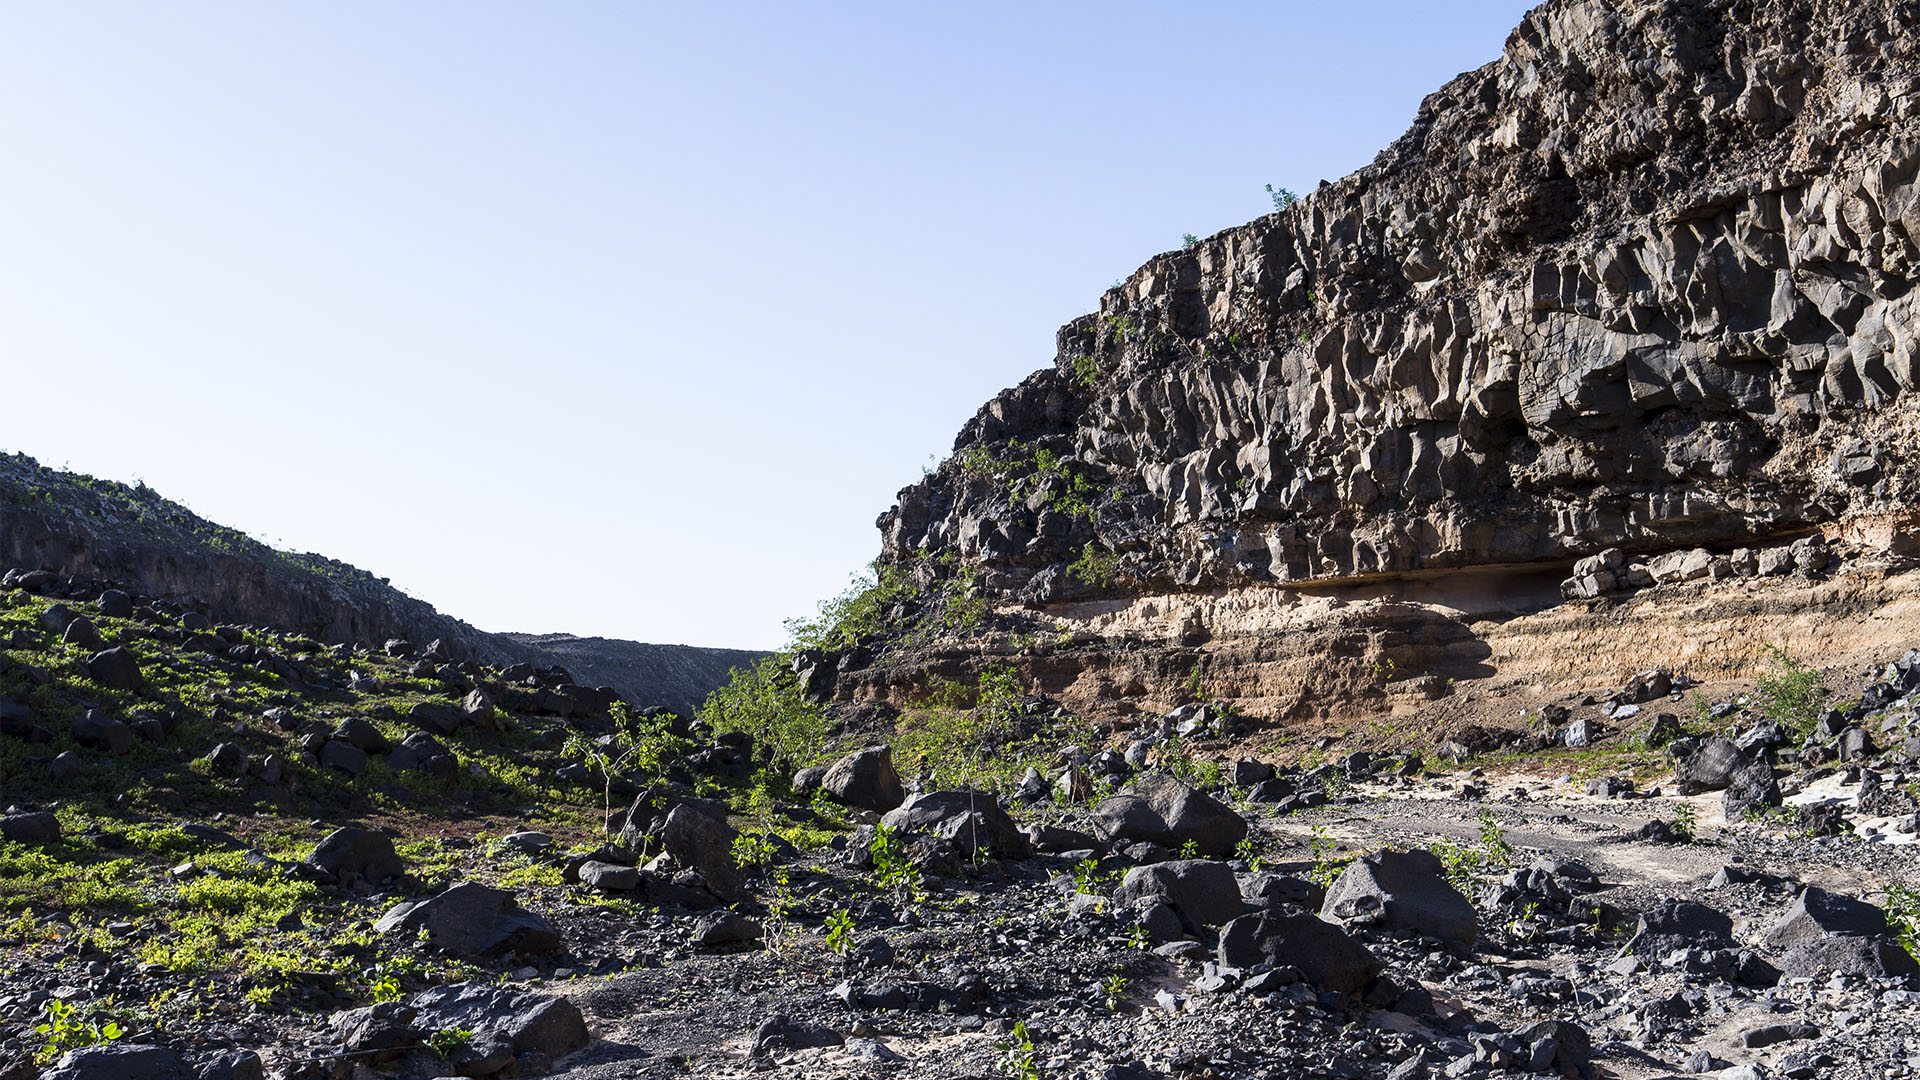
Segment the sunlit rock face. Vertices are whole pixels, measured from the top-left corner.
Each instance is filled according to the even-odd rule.
[[[1647,586],[1666,563],[1751,575],[1798,565],[1787,544],[1866,531],[1905,544],[1916,493],[1920,175],[1920,10],[1908,2],[1557,0],[1530,12],[1495,62],[1455,79],[1422,102],[1410,130],[1364,169],[1257,220],[1152,259],[1059,333],[1055,362],[987,403],[957,436],[954,455],[881,515],[882,565],[997,608],[1062,618],[1097,641],[1242,648],[1234,679],[1281,703],[1339,658],[1378,664],[1384,623],[1334,611],[1310,653],[1273,640],[1307,602],[1263,595],[1447,582],[1466,599],[1429,598],[1410,640],[1495,653],[1458,612],[1537,612],[1568,599]],[[1079,686],[1101,670],[1101,693],[1150,694],[1193,661],[1107,657],[1084,657],[1051,681],[1033,663],[1036,685]],[[841,697],[894,696],[899,677],[862,670],[866,653],[842,663]]]

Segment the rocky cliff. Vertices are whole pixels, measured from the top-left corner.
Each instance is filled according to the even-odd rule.
[[[1494,63],[1458,77],[1422,102],[1411,129],[1368,166],[1262,218],[1152,259],[1059,333],[1055,362],[988,403],[958,435],[953,456],[882,515],[883,563],[935,598],[972,594],[996,608],[995,627],[1060,630],[1078,645],[1027,665],[1038,687],[1107,696],[1157,696],[1197,669],[1220,691],[1286,710],[1334,690],[1381,689],[1364,667],[1484,677],[1500,669],[1489,629],[1563,604],[1630,605],[1632,590],[1785,574],[1759,603],[1803,611],[1814,580],[1866,558],[1878,574],[1902,570],[1916,497],[1914,393],[1920,382],[1920,88],[1915,6],[1886,0],[1555,0],[1531,11]],[[937,598],[905,614],[872,668],[841,663],[840,697],[890,697],[969,653],[960,636],[927,633]],[[1785,624],[1763,620],[1718,659],[1729,665]],[[1550,663],[1593,660],[1591,644]],[[1636,662],[1604,648],[1603,664]]]
[[[279,551],[243,533],[208,521],[144,486],[133,487],[48,468],[23,455],[0,455],[0,567],[115,584],[192,606],[217,621],[250,623],[313,636],[325,642],[379,645],[398,637],[422,646],[437,639],[446,653],[496,664],[562,665],[582,684],[610,686],[638,705],[664,704],[688,713],[725,680],[732,665],[752,662],[759,653],[571,637],[491,634],[444,614],[365,571],[320,555]]]

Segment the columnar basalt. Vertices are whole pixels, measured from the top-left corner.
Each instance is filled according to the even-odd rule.
[[[937,582],[958,573],[993,602],[1059,613],[1062,605],[1251,588],[1345,585],[1482,568],[1577,579],[1574,562],[1615,548],[1621,565],[1697,548],[1719,556],[1843,534],[1855,520],[1905,512],[1917,493],[1914,391],[1920,384],[1920,89],[1914,6],[1887,0],[1557,0],[1531,11],[1496,62],[1457,78],[1422,103],[1411,129],[1369,166],[1274,213],[1150,261],[1059,334],[1056,362],[990,401],[958,435],[953,457],[882,515],[883,563]],[[1629,584],[1589,573],[1588,594]]]

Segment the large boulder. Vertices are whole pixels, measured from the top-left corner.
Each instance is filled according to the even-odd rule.
[[[1217,954],[1221,964],[1241,969],[1274,968],[1290,965],[1299,969],[1311,983],[1325,990],[1351,993],[1363,987],[1384,969],[1378,958],[1339,927],[1313,915],[1281,915],[1263,912],[1234,918],[1221,929]]]
[[[660,830],[660,836],[667,853],[679,866],[696,871],[714,896],[728,903],[744,898],[745,893],[744,877],[731,851],[738,833],[725,823],[686,805],[679,805],[669,813]]]
[[[1629,952],[1649,963],[1657,963],[1673,952],[1694,948],[1712,950],[1733,948],[1731,919],[1725,914],[1708,906],[1688,901],[1666,900],[1641,915],[1634,935],[1628,942]]]
[[[1804,940],[1792,947],[1781,960],[1779,967],[1784,976],[1792,978],[1821,978],[1834,974],[1844,974],[1867,978],[1907,977],[1920,974],[1920,965],[1898,944],[1884,936],[1832,935]]]
[[[882,822],[893,830],[936,836],[950,842],[967,858],[982,857],[988,854],[998,858],[1014,860],[1026,858],[1033,852],[1028,838],[991,793],[963,789],[920,794],[885,814]]]
[[[525,956],[548,952],[560,946],[560,936],[543,917],[520,908],[513,893],[471,882],[458,884],[430,899],[400,903],[382,915],[373,928],[377,933],[418,935],[424,930],[428,943],[459,956],[483,956],[513,951]]]
[[[12,842],[26,844],[47,844],[59,841],[63,832],[55,815],[50,812],[41,811],[0,816],[0,837]]]
[[[1769,929],[1764,943],[1773,948],[1790,948],[1803,942],[1830,935],[1855,935],[1872,936],[1885,933],[1888,929],[1884,913],[1880,908],[1860,900],[1835,894],[1821,888],[1809,886],[1802,891],[1783,917]]]
[[[684,790],[660,790],[651,788],[638,794],[628,809],[609,822],[609,829],[618,829],[620,845],[631,851],[643,851],[674,809],[683,806],[703,814],[722,824],[727,823],[728,805],[721,801],[696,797]]]
[[[1673,745],[1676,780],[1683,794],[1722,790],[1728,787],[1736,777],[1751,766],[1751,760],[1736,744],[1724,738],[1712,738],[1696,742],[1691,740]]]
[[[905,791],[895,768],[890,747],[876,746],[853,752],[833,763],[821,779],[821,787],[835,800],[843,804],[882,813],[893,810],[905,801]]]
[[[1238,876],[1239,891],[1243,901],[1255,909],[1280,910],[1288,905],[1317,912],[1324,903],[1327,889],[1311,880],[1270,872],[1257,872]]]
[[[71,722],[70,733],[74,740],[82,745],[116,755],[124,755],[132,750],[136,734],[129,725],[99,709],[89,709]]]
[[[1725,821],[1737,824],[1769,808],[1781,805],[1782,795],[1771,763],[1763,752],[1754,756],[1731,776],[1723,794],[1723,809]]]
[[[473,982],[436,986],[412,996],[409,1003],[419,1012],[414,1025],[425,1031],[460,1029],[471,1031],[476,1037],[491,1034],[508,1041],[516,1055],[541,1054],[552,1062],[587,1046],[591,1038],[581,1010],[571,1001],[559,996],[529,993],[508,987]]]
[[[1351,924],[1376,924],[1409,933],[1425,935],[1468,946],[1478,938],[1478,925],[1474,906],[1447,881],[1443,865],[1433,853],[1419,848],[1405,851],[1381,850],[1349,863],[1328,890],[1321,911],[1323,917]]]
[[[1127,791],[1104,799],[1091,811],[1094,831],[1106,841],[1146,841],[1177,850],[1192,842],[1198,855],[1221,858],[1232,854],[1249,830],[1245,821],[1227,806],[1170,776],[1150,772],[1135,779]]]
[[[390,838],[381,831],[350,826],[336,829],[321,840],[302,862],[318,871],[325,881],[346,885],[358,879],[375,885],[400,877],[406,873],[406,865],[397,854]]]
[[[124,647],[117,646],[96,653],[89,657],[85,665],[89,678],[110,689],[122,691],[137,691],[145,682],[136,657]]]
[[[1204,927],[1221,925],[1243,915],[1245,908],[1238,882],[1230,867],[1223,863],[1205,860],[1177,860],[1132,868],[1127,872],[1115,894],[1115,903],[1124,906],[1146,906],[1156,903],[1166,903],[1190,930],[1197,931]]]
[[[193,1080],[194,1073],[175,1051],[160,1046],[119,1043],[108,1043],[70,1051],[61,1057],[55,1066],[41,1074],[41,1080]]]

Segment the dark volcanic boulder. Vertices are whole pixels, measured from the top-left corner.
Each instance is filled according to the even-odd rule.
[[[543,917],[520,908],[512,892],[469,882],[458,884],[427,900],[402,902],[383,914],[374,927],[375,933],[416,935],[425,930],[427,943],[457,955],[478,956],[514,951],[524,956],[549,952],[561,945],[559,935]]]
[[[835,800],[843,804],[882,813],[898,807],[905,799],[905,791],[895,768],[890,747],[876,746],[851,753],[832,764],[821,779],[821,787]]]
[[[1301,970],[1310,982],[1322,989],[1350,993],[1366,985],[1383,970],[1381,962],[1366,948],[1340,928],[1313,915],[1292,916],[1258,913],[1239,917],[1227,923],[1220,933],[1218,957],[1221,964],[1242,969],[1273,968],[1290,965]]]
[[[1802,891],[1783,917],[1769,929],[1764,944],[1774,948],[1788,948],[1816,938],[1839,934],[1872,936],[1885,933],[1888,928],[1884,913],[1880,908],[1860,900],[1835,894],[1821,888],[1809,886]]]
[[[726,824],[687,805],[679,805],[668,814],[660,833],[666,852],[679,865],[698,872],[709,890],[722,901],[732,902],[745,896],[745,888],[742,873],[732,853],[732,847],[738,833]]]
[[[1473,905],[1447,881],[1441,861],[1430,851],[1415,849],[1406,851],[1382,850],[1351,862],[1328,889],[1321,911],[1323,917],[1348,923],[1379,924],[1392,929],[1435,937],[1469,946],[1478,938],[1478,924]]]
[[[1031,856],[1032,849],[1027,837],[991,793],[963,789],[920,794],[884,815],[883,822],[891,829],[936,836],[950,842],[967,858],[990,854],[997,858],[1016,860]]]
[[[1247,823],[1228,807],[1172,777],[1151,772],[1134,779],[1127,791],[1104,799],[1091,811],[1094,831],[1107,841],[1146,841],[1177,850],[1191,842],[1199,855],[1214,857],[1230,856],[1247,833]]]
[[[44,844],[57,842],[63,833],[56,817],[52,812],[41,811],[0,816],[0,837],[12,842],[26,844]]]
[[[1711,907],[1688,901],[1667,900],[1640,916],[1634,936],[1628,941],[1628,948],[1634,955],[1651,964],[1656,964],[1673,952],[1688,949],[1725,949],[1733,947],[1731,920],[1727,915]]]
[[[319,871],[327,881],[345,883],[357,878],[372,884],[378,884],[404,875],[407,867],[397,854],[390,838],[381,831],[350,826],[337,829],[321,840],[303,862]]]
[[[558,996],[530,993],[503,986],[469,982],[432,987],[413,996],[409,1003],[419,1012],[414,1025],[425,1031],[464,1029],[479,1035],[494,1034],[509,1042],[515,1055],[540,1054],[553,1061],[586,1047],[591,1039],[582,1012],[572,1001]]]
[[[1733,742],[1720,738],[1713,738],[1698,742],[1676,743],[1673,750],[1677,783],[1684,794],[1721,790],[1729,786],[1739,774],[1751,766],[1751,760]]]
[[[1768,808],[1781,805],[1782,795],[1771,764],[1764,753],[1759,753],[1732,775],[1723,795],[1724,819],[1731,824],[1739,823],[1763,812]]]
[[[1833,935],[1805,940],[1792,947],[1781,960],[1779,967],[1785,977],[1819,978],[1837,973],[1869,978],[1920,976],[1920,965],[1898,944],[1883,936]]]
[[[110,1043],[77,1049],[64,1054],[55,1066],[41,1074],[41,1080],[193,1080],[194,1073],[174,1051],[159,1046]]]
[[[89,709],[72,722],[70,730],[73,739],[82,745],[116,755],[122,755],[130,752],[134,744],[134,731],[129,725],[99,709]]]
[[[1177,860],[1132,868],[1128,871],[1114,896],[1116,905],[1132,907],[1164,902],[1190,930],[1197,931],[1204,927],[1221,925],[1240,916],[1245,909],[1238,882],[1230,868],[1224,863],[1205,860]]]
[[[140,689],[144,680],[138,661],[132,653],[124,647],[117,646],[94,654],[86,662],[87,674],[91,679],[113,690],[132,691]]]

